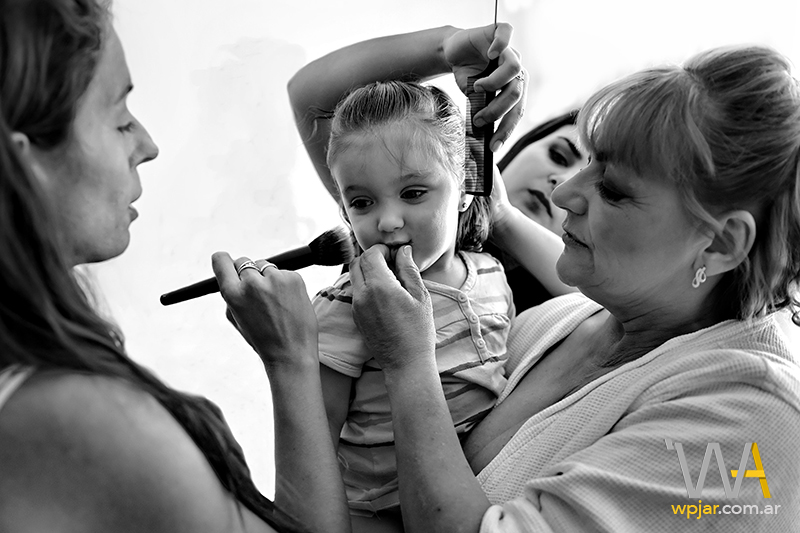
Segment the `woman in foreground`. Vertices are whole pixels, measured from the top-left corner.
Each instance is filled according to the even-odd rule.
[[[106,4],[89,0],[0,0],[0,294],[0,496],[0,532],[231,532],[242,531],[281,532],[326,531],[348,521],[335,457],[327,445],[328,431],[314,432],[315,425],[296,427],[276,416],[276,496],[280,509],[256,490],[241,450],[217,407],[207,400],[172,389],[128,357],[119,332],[95,313],[72,266],[114,258],[126,249],[136,211],[131,205],[142,192],[137,166],[156,157],[158,150],[145,129],[127,109],[125,100],[132,87],[130,74]],[[314,395],[292,387],[291,377],[277,374],[273,391],[276,406],[285,411],[290,403],[324,425],[324,409],[315,410]],[[306,442],[302,449],[287,449],[280,438]]]

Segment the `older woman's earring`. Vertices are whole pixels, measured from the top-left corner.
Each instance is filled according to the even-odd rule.
[[[465,200],[461,202],[459,206],[459,211],[462,212],[466,211],[466,210],[468,206],[468,202]]]
[[[707,280],[706,271],[706,266],[702,266],[697,270],[694,278],[692,282],[692,287],[697,288],[703,283]]]

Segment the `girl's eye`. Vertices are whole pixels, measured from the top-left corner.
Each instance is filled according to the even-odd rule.
[[[353,209],[363,209],[367,208],[371,204],[369,200],[365,198],[355,198],[349,202],[349,206]]]
[[[119,127],[119,131],[126,133],[129,133],[133,131],[135,126],[134,122],[131,121],[123,126]]]
[[[603,199],[612,203],[616,203],[622,201],[625,197],[624,195],[606,186],[603,180],[597,180],[595,185],[596,189],[599,194]]]
[[[401,198],[411,200],[416,200],[420,199],[424,195],[425,195],[427,191],[423,190],[412,189],[404,191],[401,195]]]
[[[568,158],[559,150],[552,146],[549,150],[549,156],[551,160],[556,164],[560,166],[566,167],[570,166]]]

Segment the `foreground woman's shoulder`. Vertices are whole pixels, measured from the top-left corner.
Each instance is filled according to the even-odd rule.
[[[235,502],[219,483],[205,458],[186,432],[152,395],[123,380],[87,374],[59,372],[42,372],[34,375],[10,398],[0,413],[0,512],[0,531],[219,531],[240,529]]]

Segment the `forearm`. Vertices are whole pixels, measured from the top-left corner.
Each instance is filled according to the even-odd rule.
[[[353,88],[365,85],[371,82],[400,78],[404,79],[423,80],[451,72],[451,67],[443,56],[443,41],[458,30],[452,27],[441,27],[426,30],[371,39],[342,48],[326,55],[308,64],[295,74],[289,83],[289,93],[295,113],[302,115],[312,108],[331,111],[342,97]]]
[[[390,398],[397,454],[400,499],[406,531],[410,533],[421,532],[453,531],[478,532],[483,515],[490,505],[464,456],[447,407],[435,364],[430,357],[430,363],[407,369],[386,371],[386,382]]]
[[[527,217],[518,210],[512,208],[502,221],[496,224],[492,232],[492,242],[515,259],[518,263],[532,274],[554,296],[575,292],[575,288],[566,285],[557,277],[556,264],[564,248],[563,241],[549,230]]]
[[[321,180],[331,195],[337,197],[337,191],[326,162],[326,153],[330,130],[329,122],[330,114],[341,99],[352,89],[376,81],[400,79],[421,81],[451,72],[451,67],[443,56],[443,41],[458,30],[449,26],[433,29],[372,39],[351,45],[328,54],[306,65],[292,77],[288,85],[289,96],[297,127],[305,147]]]
[[[309,364],[302,368],[280,369],[269,369],[274,413],[276,461],[276,481],[275,503],[282,509],[293,515],[314,532],[350,532],[350,520],[344,489],[338,463],[332,443],[322,395],[318,364]]]

